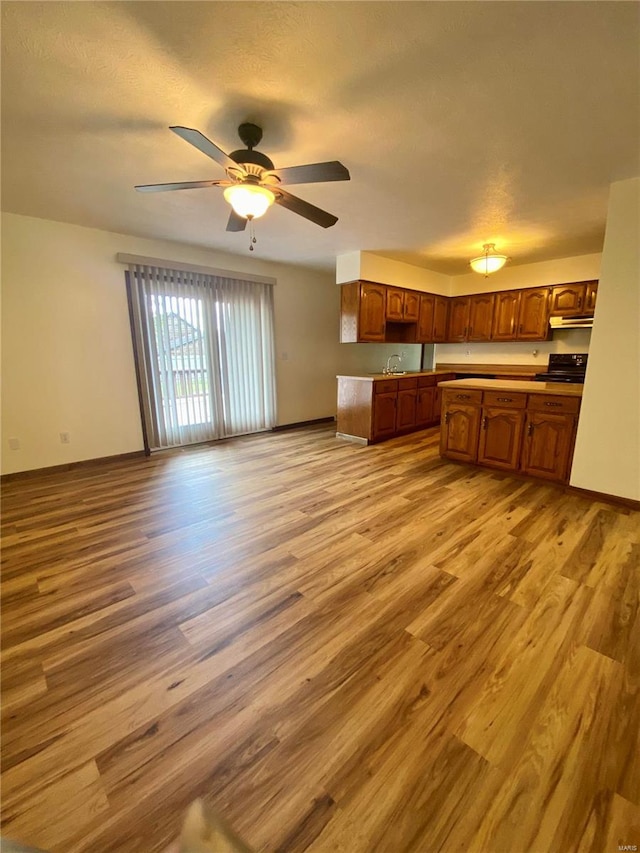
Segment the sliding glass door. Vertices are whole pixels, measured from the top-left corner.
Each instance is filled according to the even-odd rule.
[[[275,422],[275,394],[273,336],[273,298],[272,285],[154,267],[130,265],[128,279],[128,291],[144,428],[149,450],[214,439],[272,428]]]

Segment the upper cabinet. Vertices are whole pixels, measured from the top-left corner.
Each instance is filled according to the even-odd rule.
[[[549,288],[530,288],[521,290],[499,292],[495,294],[492,333],[492,341],[507,341],[546,340],[550,337],[549,316]]]
[[[495,293],[487,293],[470,296],[469,304],[469,322],[468,327],[467,340],[478,342],[491,340]]]
[[[551,296],[550,316],[568,316],[594,313],[598,281],[586,281],[553,286]]]
[[[340,339],[342,343],[365,342],[385,342],[385,319],[386,289],[384,285],[368,282],[354,282],[341,286],[341,335]]]
[[[470,302],[470,297],[456,297],[449,300],[449,311],[448,330],[447,341],[452,342],[467,341],[467,336],[469,324]]]
[[[418,322],[419,318],[420,302],[420,294],[415,291],[411,291],[399,288],[386,287],[386,320],[396,322]]]
[[[432,342],[438,343],[446,341],[448,319],[449,301],[448,297],[439,296],[435,296],[434,307],[434,317]]]
[[[492,331],[492,339],[496,341],[511,341],[516,340],[518,315],[520,303],[520,291],[506,291],[496,293],[494,307]]]
[[[518,320],[517,340],[543,340],[550,337],[549,316],[549,288],[531,288],[520,291],[520,302]]]
[[[341,342],[439,343],[443,342],[522,341],[547,341],[551,334],[549,316],[567,316],[593,313],[596,300],[598,281],[590,281],[453,297],[446,297],[370,282],[360,281],[341,285]]]

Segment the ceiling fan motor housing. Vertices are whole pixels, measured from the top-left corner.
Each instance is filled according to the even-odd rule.
[[[274,165],[270,158],[258,151],[254,149],[262,138],[263,133],[260,127],[251,123],[243,123],[238,128],[238,135],[247,148],[234,151],[228,156],[237,163],[244,165],[252,164],[266,170],[274,170]]]

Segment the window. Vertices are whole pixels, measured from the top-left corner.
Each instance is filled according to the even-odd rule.
[[[146,446],[151,450],[270,429],[275,423],[275,381],[273,329],[273,289],[270,283],[130,263],[127,280],[133,338]]]

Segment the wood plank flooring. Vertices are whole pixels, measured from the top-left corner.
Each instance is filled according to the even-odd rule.
[[[255,851],[378,853],[465,851],[476,853],[601,853],[640,843],[640,514],[439,458],[435,428],[369,448],[343,442],[326,426],[253,436],[153,457],[108,463],[11,482],[3,489],[2,670],[3,681],[2,834],[55,853],[162,850],[177,836],[187,805],[199,795],[215,806]]]

